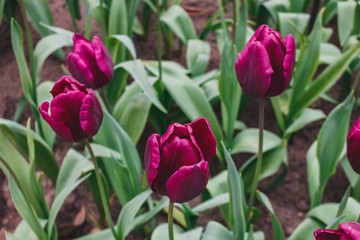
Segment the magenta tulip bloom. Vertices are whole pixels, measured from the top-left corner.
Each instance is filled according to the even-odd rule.
[[[73,37],[74,47],[74,51],[67,56],[67,65],[70,72],[75,79],[84,84],[88,88],[97,89],[107,85],[111,82],[114,74],[114,65],[110,54],[102,42],[101,39],[96,36],[93,38],[91,43],[84,37],[82,35],[75,33]]]
[[[360,117],[355,120],[355,121],[350,130],[347,137],[347,157],[350,164],[354,171],[360,174]]]
[[[321,229],[315,230],[314,235],[316,240],[359,240],[360,238],[360,223],[354,222],[346,222],[339,225],[338,230]]]
[[[163,136],[156,134],[152,134],[148,139],[145,151],[145,166],[147,173],[147,180],[149,185],[154,192],[164,196],[168,196],[171,202],[183,203],[191,200],[201,193],[206,187],[209,177],[208,161],[216,154],[216,141],[211,129],[208,121],[204,118],[199,118],[188,124],[183,125],[176,123],[169,126],[166,132]]]
[[[93,90],[91,89],[86,89],[85,85],[80,83],[70,76],[63,76],[60,80],[56,82],[53,88],[50,92],[53,96],[53,100],[51,102],[50,108],[51,116],[48,112],[49,108],[49,102],[44,102],[40,105],[39,110],[43,118],[57,134],[69,141],[78,142],[85,138],[90,138],[98,132],[103,118],[103,112],[100,104]]]
[[[273,30],[266,25],[261,25],[256,31],[243,50],[238,55],[238,59],[235,64],[236,75],[241,86],[244,92],[251,97],[261,99],[267,97],[277,96],[286,90],[291,80],[294,68],[295,62],[296,48],[293,36],[290,34],[283,40],[279,32]]]

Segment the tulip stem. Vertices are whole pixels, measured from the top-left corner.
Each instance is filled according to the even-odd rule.
[[[169,236],[169,240],[174,240],[173,223],[173,211],[174,203],[170,201],[169,203],[168,216],[168,228]]]
[[[28,49],[30,65],[31,83],[32,83],[31,90],[31,97],[35,105],[31,104],[31,107],[37,123],[37,128],[41,137],[45,140],[44,133],[41,123],[41,118],[38,109],[37,91],[36,86],[37,83],[36,78],[35,71],[33,43],[29,24],[27,17],[25,6],[23,0],[20,0],[19,3],[21,11],[23,18],[26,35],[28,45]]]
[[[257,188],[258,183],[261,170],[263,153],[263,140],[264,120],[264,99],[260,99],[259,106],[259,136],[258,153],[258,157],[257,159],[255,173],[254,177],[250,194],[249,202],[246,215],[247,217],[247,223],[249,226],[251,212]]]
[[[107,199],[105,195],[105,192],[100,174],[98,165],[93,151],[89,141],[86,137],[84,140],[84,142],[89,151],[91,158],[92,161],[94,165],[94,169],[98,185],[100,193],[101,200],[102,202],[106,217],[112,233],[115,239],[119,239],[118,235],[114,227],[111,217],[108,204]]]
[[[356,75],[354,82],[351,89],[355,92],[353,93],[356,93],[357,87],[359,83],[360,79],[360,70],[359,70]]]
[[[106,41],[105,42],[107,35],[106,26],[105,13],[103,5],[103,0],[100,0],[100,11],[102,22],[101,26],[102,30],[102,38],[105,43]]]
[[[112,116],[112,111],[111,106],[108,99],[106,94],[103,88],[99,88],[98,90],[102,99],[103,99],[104,103],[105,104],[107,109]]]
[[[156,1],[157,5],[157,32],[158,50],[158,64],[159,78],[160,86],[162,86],[162,54],[161,37],[161,32],[160,15],[160,5],[159,0]]]

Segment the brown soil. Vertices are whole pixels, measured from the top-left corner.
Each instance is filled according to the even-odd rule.
[[[305,157],[308,149],[316,138],[323,121],[318,121],[293,135],[288,147],[289,171],[283,183],[267,193],[287,237],[305,217],[310,207],[307,183],[307,174]],[[19,100],[22,95],[21,85],[16,61],[11,46],[9,24],[3,20],[0,26],[0,75],[2,90],[0,97],[0,118],[12,119]],[[63,226],[73,222],[75,216],[80,210],[82,206],[86,207],[87,211],[96,216],[96,208],[94,202],[89,199],[90,190],[87,183],[83,183],[68,197],[57,218],[57,226]],[[12,202],[9,191],[8,182],[4,174],[0,171],[0,239],[4,239],[3,231],[13,232],[21,219]],[[139,59],[157,59],[156,24],[151,24],[150,35],[148,39],[135,35],[134,41]],[[326,189],[323,201],[327,202],[331,201],[339,202],[349,183],[341,168],[338,168],[335,175],[331,178]],[[216,1],[210,0],[199,1],[195,0],[183,0],[182,4],[205,9],[202,13],[192,16],[198,34],[204,26],[207,20],[217,9]],[[73,30],[71,19],[65,1],[49,0],[56,26],[71,30]],[[41,76],[41,80],[57,81],[63,74],[60,65],[64,63],[53,55],[45,63]],[[264,231],[267,239],[272,239],[271,219],[265,208],[259,206],[263,213],[255,225],[255,229]],[[242,114],[241,118],[248,126],[257,127],[257,105],[256,101],[251,101]],[[215,41],[215,37],[212,33],[208,39],[211,45],[211,58],[208,69],[213,69],[219,67],[220,57]],[[95,226],[87,217],[83,225],[61,239],[69,239],[89,233]],[[265,128],[276,133],[276,121],[269,102],[266,102]],[[203,226],[210,220],[223,221],[219,209],[215,209],[206,214],[201,214],[199,224]],[[56,158],[60,163],[70,145],[60,139],[54,149]],[[185,66],[185,49],[181,54],[178,50],[176,40],[170,59],[178,62]],[[46,198],[50,204],[53,200],[54,192],[49,181],[45,181]],[[146,130],[139,144],[140,157],[146,139],[153,130],[150,125]],[[319,106],[328,114],[334,106],[322,101]],[[115,201],[111,208],[115,220],[120,210],[120,206]],[[32,114],[28,106],[21,118],[22,124]],[[141,235],[135,231],[128,239],[142,239]],[[99,27],[94,23],[93,31],[95,36],[101,34]],[[35,44],[40,38],[33,29],[33,35]],[[238,155],[235,161],[243,161],[247,156]],[[79,28],[84,30],[84,18],[79,23]],[[18,13],[18,21],[22,22]],[[84,17],[84,9],[82,5],[82,12]],[[64,51],[69,52],[70,48]],[[24,46],[27,49],[26,42]]]

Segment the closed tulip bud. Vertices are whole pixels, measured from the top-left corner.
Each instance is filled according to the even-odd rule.
[[[73,37],[74,47],[74,51],[67,56],[67,65],[70,72],[75,79],[84,84],[88,88],[97,89],[107,85],[111,82],[114,74],[114,65],[110,54],[102,42],[101,39],[96,36],[93,38],[91,43],[84,37],[82,35],[75,33]]]
[[[57,134],[69,141],[78,142],[85,138],[90,138],[98,132],[103,118],[103,112],[100,104],[93,90],[91,89],[87,89],[84,84],[82,84],[70,76],[63,76],[60,80],[56,82],[53,88],[50,92],[53,96],[53,100],[51,101],[50,108],[51,116],[48,112],[49,108],[49,102],[44,102],[40,105],[39,110],[43,118]]]
[[[145,151],[145,166],[147,173],[147,180],[149,185],[154,192],[164,196],[168,196],[171,202],[183,203],[191,200],[201,193],[206,187],[209,177],[208,161],[216,154],[216,141],[209,124],[205,118],[200,118],[188,124],[183,125],[176,123],[169,126],[166,132],[163,136],[156,134],[151,135],[148,140]]]
[[[347,157],[350,164],[354,171],[360,174],[360,117],[355,120],[355,121],[350,130],[347,137]]]
[[[235,64],[236,75],[241,86],[244,92],[251,97],[260,99],[279,95],[287,88],[291,80],[295,63],[296,48],[293,36],[290,34],[286,36],[284,41],[279,32],[273,30],[266,25],[261,25],[256,31],[243,50],[238,55],[238,59]]]
[[[360,223],[354,222],[346,222],[339,225],[338,230],[323,229],[319,229],[314,232],[315,239],[318,240],[359,240],[360,238]]]

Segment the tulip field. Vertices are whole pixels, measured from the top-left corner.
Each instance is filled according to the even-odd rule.
[[[0,97],[0,240],[48,240],[65,239],[88,240],[286,240],[360,240],[360,0],[355,0],[113,0],[0,0],[0,75],[2,90]]]

